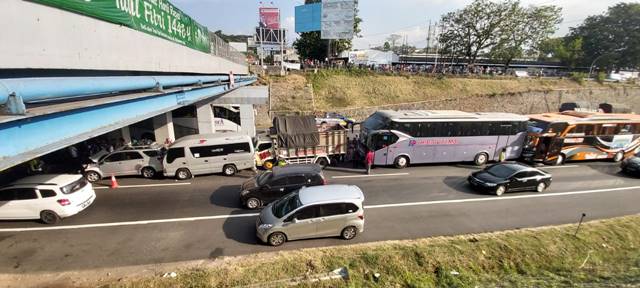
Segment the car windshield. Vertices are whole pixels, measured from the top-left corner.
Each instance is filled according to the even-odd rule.
[[[275,217],[280,218],[288,214],[296,209],[302,205],[297,192],[294,192],[287,195],[274,203],[272,207],[272,212]]]
[[[258,186],[262,186],[269,182],[269,181],[273,176],[273,175],[270,171],[266,171],[258,176],[256,180]]]
[[[510,176],[517,171],[513,168],[509,166],[505,165],[496,165],[487,169],[486,171],[490,174],[497,177],[502,178],[506,178]]]

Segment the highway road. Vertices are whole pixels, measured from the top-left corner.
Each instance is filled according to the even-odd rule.
[[[401,170],[390,168],[375,168],[371,177],[359,172],[336,169],[324,170],[329,182],[358,185],[365,193],[365,232],[352,241],[329,238],[289,242],[276,248],[257,243],[254,226],[257,211],[242,210],[238,198],[239,184],[251,176],[253,172],[245,171],[234,177],[211,175],[180,182],[169,179],[148,180],[135,178],[119,178],[120,189],[112,190],[97,184],[97,201],[82,213],[66,219],[58,226],[49,226],[32,221],[0,221],[0,273],[51,272],[79,269],[102,268],[204,259],[290,249],[339,245],[387,240],[412,239],[433,236],[465,234],[578,222],[582,212],[591,220],[640,213],[640,180],[620,173],[617,164],[606,162],[587,162],[544,168],[553,174],[554,181],[550,189],[542,193],[529,192],[505,194],[501,197],[474,192],[466,183],[466,176],[478,168],[462,164],[417,166]]]

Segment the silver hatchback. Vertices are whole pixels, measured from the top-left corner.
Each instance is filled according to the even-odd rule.
[[[85,165],[84,170],[84,174],[86,179],[91,182],[95,182],[105,177],[111,176],[140,175],[146,178],[153,178],[159,172],[163,172],[163,167],[162,162],[163,154],[160,149],[148,148],[142,148],[138,149],[132,148],[127,148],[122,150],[116,151],[102,156],[93,163]]]
[[[308,238],[331,237],[339,236],[347,240],[355,238],[357,234],[364,232],[364,196],[359,187],[351,185],[327,185],[323,186],[303,187],[299,191],[291,193],[265,207],[261,212],[256,223],[257,236],[260,240],[273,246],[278,246],[287,241]]]

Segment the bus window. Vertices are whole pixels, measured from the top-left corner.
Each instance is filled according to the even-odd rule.
[[[397,142],[398,138],[399,137],[394,134],[390,133],[380,133],[373,136],[372,137],[372,147],[374,151],[376,151],[389,146]]]
[[[548,128],[550,123],[548,122],[537,120],[530,120],[528,124],[528,131],[530,132],[537,133],[541,133],[545,132]]]
[[[635,125],[631,124],[619,124],[622,126],[620,130],[620,134],[634,134],[635,132]]]

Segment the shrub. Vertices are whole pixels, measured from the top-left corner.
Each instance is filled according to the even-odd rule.
[[[581,85],[584,84],[584,79],[587,78],[587,74],[586,73],[578,72],[571,72],[570,74],[569,72],[569,77],[571,80],[576,82]]]

